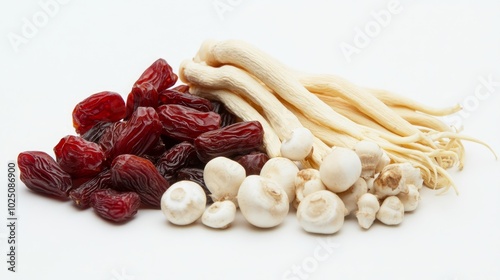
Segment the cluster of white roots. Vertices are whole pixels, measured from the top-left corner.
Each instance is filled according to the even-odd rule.
[[[244,42],[231,40],[218,42],[210,41],[204,42],[194,59],[183,61],[179,71],[181,79],[190,86],[191,93],[221,101],[226,107],[243,120],[259,120],[265,129],[265,148],[270,157],[279,156],[281,142],[288,138],[292,130],[298,127],[307,127],[315,136],[313,153],[302,163],[308,167],[318,168],[324,156],[335,146],[351,148],[360,140],[369,140],[378,144],[387,154],[393,163],[408,162],[420,169],[426,186],[432,188],[448,188],[455,185],[446,169],[453,167],[462,168],[465,154],[462,139],[487,145],[473,138],[461,134],[441,121],[440,117],[458,112],[461,108],[457,105],[450,108],[436,109],[418,103],[406,97],[382,90],[363,88],[335,75],[314,75],[295,71],[282,64],[260,50]]]

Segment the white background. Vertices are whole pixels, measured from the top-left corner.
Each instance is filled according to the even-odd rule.
[[[374,23],[374,14],[387,8],[389,1],[279,1],[221,0],[219,6],[229,5],[230,9],[220,12],[215,7],[216,1],[65,1],[43,22],[44,10],[37,1],[1,1],[0,5],[0,91],[1,153],[2,167],[24,150],[40,150],[52,153],[53,146],[65,135],[72,134],[71,112],[75,104],[95,92],[110,90],[126,95],[143,70],[159,57],[163,57],[176,69],[181,61],[193,56],[204,39],[243,39],[255,45],[289,65],[305,71],[337,74],[361,85],[389,89],[424,103],[438,107],[447,106],[466,100],[470,102],[464,115],[454,117],[454,123],[464,125],[464,133],[486,141],[500,154],[500,85],[500,22],[499,1],[399,1],[401,12],[392,15],[389,23],[372,33],[373,37],[347,60],[340,47],[344,43],[355,46],[356,31]],[[0,228],[0,279],[288,279],[356,279],[500,279],[500,202],[499,163],[488,150],[478,144],[466,143],[467,156],[463,172],[451,171],[460,192],[458,196],[452,191],[440,196],[430,189],[423,190],[420,209],[408,215],[400,226],[390,227],[377,223],[368,231],[361,230],[351,217],[341,231],[327,239],[303,232],[291,212],[283,225],[270,230],[258,230],[249,226],[240,215],[233,227],[225,231],[210,230],[199,224],[186,227],[175,227],[167,223],[161,211],[143,210],[129,223],[119,226],[103,221],[90,210],[80,211],[69,202],[58,202],[30,192],[21,183],[18,187],[18,273],[7,272],[6,188],[2,188],[0,205],[2,221]],[[480,77],[493,79],[497,83],[481,101],[474,96],[475,89],[481,86]],[[22,34],[26,21],[38,24],[36,32]],[[9,41],[15,35],[25,39],[17,46]],[[327,250],[321,246],[327,241],[330,245]]]

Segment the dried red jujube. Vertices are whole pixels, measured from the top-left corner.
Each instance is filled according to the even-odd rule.
[[[163,194],[170,186],[169,182],[161,175],[153,164],[148,160],[134,155],[124,154],[116,157],[113,161],[111,167],[111,178],[113,185],[117,188],[125,190],[137,192],[140,197],[143,204],[158,209],[160,208],[160,199]]]
[[[124,100],[118,93],[107,91],[97,93],[93,94],[76,105],[72,113],[73,125],[78,134],[83,134],[93,127],[97,122],[114,122],[120,120],[125,117],[126,109]]]
[[[61,168],[75,178],[84,177],[88,177],[96,175],[103,170],[105,159],[105,155],[101,148],[98,144],[88,141],[78,136],[68,135],[60,140],[58,144],[54,147],[54,151],[57,163],[59,164]]]
[[[101,189],[103,190],[98,190],[92,193],[90,203],[98,215],[103,218],[115,222],[123,222],[132,218],[137,212],[140,206],[141,202],[139,195],[134,192],[118,192],[112,189]]]
[[[220,116],[214,112],[203,112],[180,105],[169,104],[159,106],[157,109],[160,120],[163,126],[163,133],[172,138],[182,141],[192,141],[199,135],[205,132],[217,129],[220,127]]]
[[[96,143],[100,143],[99,142],[101,138],[106,132],[115,122],[99,122],[92,126],[88,131],[81,135],[82,138],[88,141]]]
[[[184,84],[180,84],[182,85],[179,85],[175,87],[171,88],[173,90],[184,93],[189,93],[189,86]]]
[[[112,187],[111,174],[110,170],[108,169],[103,171],[88,181],[84,183],[78,187],[74,189],[69,192],[69,196],[79,208],[88,208],[90,205],[90,198],[93,192],[98,190],[110,188]]]
[[[194,145],[188,142],[183,142],[174,146],[165,152],[159,159],[156,164],[157,170],[171,183],[179,169],[192,165],[199,162]]]
[[[126,118],[128,119],[138,107],[156,107],[158,103],[158,93],[174,85],[178,78],[176,74],[173,71],[171,67],[165,60],[161,58],[157,60],[143,72],[139,79],[135,83],[127,98],[126,109]]]
[[[269,160],[269,156],[265,153],[259,152],[253,152],[248,154],[247,154],[237,158],[237,162],[241,164],[244,168],[247,176],[252,175],[259,175],[261,170],[265,163]]]
[[[170,104],[176,104],[181,105],[201,111],[206,112],[213,110],[213,106],[211,102],[207,99],[198,96],[169,89],[163,90],[165,91],[160,92],[158,97],[159,105]]]
[[[119,127],[116,132],[112,132],[112,137],[103,139],[110,142],[100,143],[105,146],[105,151],[109,160],[113,159],[120,154],[129,154],[140,155],[147,152],[155,147],[159,140],[162,129],[162,125],[154,108],[148,107],[139,107],[128,121],[124,122],[123,127]]]
[[[199,135],[194,141],[194,143],[199,159],[203,162],[208,162],[209,160],[219,156],[231,157],[248,153],[262,147],[264,131],[262,125],[257,121],[248,121],[244,122],[240,122],[215,130],[209,131]]]
[[[44,152],[38,151],[27,151],[19,153],[17,160],[20,171],[20,180],[30,189],[36,192],[60,198],[67,198],[67,193],[72,189],[72,183],[71,176],[65,171],[61,169],[61,168],[51,156]]]
[[[112,125],[108,127],[104,130],[102,135],[99,140],[98,143],[101,147],[107,158],[109,158],[109,156],[113,147],[120,137],[122,137],[122,133],[127,125],[127,121],[122,121],[118,122],[112,123]]]
[[[224,104],[218,101],[211,101],[213,108],[212,110],[217,113],[221,116],[221,123],[220,127],[222,128],[235,123],[237,119],[237,117],[228,110]]]

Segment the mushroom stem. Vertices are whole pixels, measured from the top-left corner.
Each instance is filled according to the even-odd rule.
[[[376,215],[380,208],[380,204],[378,198],[374,195],[370,193],[365,193],[359,198],[357,202],[358,210],[356,214],[357,219],[359,224],[362,228],[367,229],[371,227],[373,223],[376,218]]]

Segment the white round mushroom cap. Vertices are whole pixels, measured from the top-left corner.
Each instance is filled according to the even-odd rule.
[[[206,196],[204,190],[198,183],[192,181],[184,180],[175,183],[168,188],[162,196],[161,201],[161,209],[169,222],[178,225],[187,225],[193,223],[202,216],[206,206]]]

